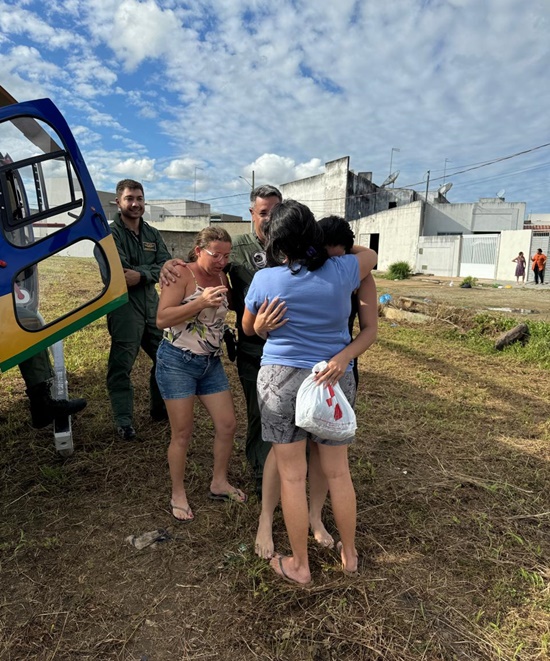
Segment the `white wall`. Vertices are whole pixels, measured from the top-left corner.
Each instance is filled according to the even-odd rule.
[[[208,216],[186,217],[176,216],[172,216],[156,221],[152,220],[148,221],[151,226],[160,231],[173,231],[192,232],[197,233],[206,227],[210,225],[210,217]]]
[[[351,223],[354,233],[359,244],[369,247],[371,245],[370,238],[371,234],[379,234],[378,263],[377,268],[382,271],[387,270],[390,264],[399,261],[408,262],[412,270],[416,268],[418,245],[422,224],[423,202],[414,202],[414,203],[375,214]]]
[[[526,270],[530,270],[530,254],[531,238],[532,234],[531,230],[518,230],[516,231],[502,231],[500,237],[500,247],[496,271],[496,280],[509,281],[515,281],[515,272],[516,264],[511,261],[522,251],[526,259]]]
[[[528,222],[532,223],[534,225],[543,225],[550,226],[550,213],[530,213],[527,218]]]
[[[466,234],[480,232],[499,232],[505,230],[515,230],[522,229],[525,215],[525,203],[509,203],[497,198],[482,198],[479,202],[473,203],[441,204],[428,205],[425,214],[423,235],[427,236],[445,233],[462,233]]]
[[[345,218],[348,173],[349,167],[349,157],[344,157],[325,164],[325,173],[283,184],[279,186],[284,199],[293,199],[302,203],[309,207],[317,220],[329,215],[337,215]]]
[[[416,272],[451,277],[456,276],[459,269],[460,250],[461,236],[424,236],[419,239],[417,262],[416,260]]]

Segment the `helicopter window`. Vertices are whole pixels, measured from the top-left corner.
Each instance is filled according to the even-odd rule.
[[[15,245],[30,245],[78,221],[84,208],[83,192],[69,156],[62,146],[62,141],[46,123],[29,117],[19,117],[0,123],[0,221],[6,239]],[[15,231],[26,227],[25,234]]]
[[[104,254],[99,244],[87,239],[76,242],[35,264],[28,265],[17,274],[14,280],[13,294],[17,319],[20,325],[26,330],[32,331],[55,322],[89,304],[90,298],[95,299],[104,293],[109,277],[109,268]],[[74,273],[75,259],[78,266],[78,281],[66,277],[69,262]],[[36,315],[38,295],[40,295],[40,315]],[[84,290],[80,285],[80,280],[87,282]]]

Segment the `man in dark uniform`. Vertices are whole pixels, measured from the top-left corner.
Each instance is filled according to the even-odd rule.
[[[166,410],[156,382],[155,373],[157,348],[162,338],[162,331],[156,327],[156,317],[158,302],[158,295],[155,288],[162,265],[171,257],[159,232],[143,220],[145,205],[143,187],[139,182],[129,179],[118,182],[116,190],[116,200],[119,210],[111,228],[124,271],[129,297],[129,302],[108,314],[108,329],[111,336],[111,348],[108,362],[107,385],[118,434],[123,440],[132,440],[137,437],[133,424],[133,387],[130,375],[141,346],[153,362],[150,375],[150,410],[153,421],[167,420]]]
[[[246,336],[242,330],[242,318],[244,311],[244,300],[255,272],[266,267],[266,261],[262,225],[269,219],[271,211],[275,205],[282,201],[282,195],[278,189],[268,184],[256,188],[251,192],[250,199],[251,203],[250,210],[253,226],[253,232],[235,237],[232,244],[231,261],[228,268],[228,275],[231,282],[233,302],[236,314],[238,334],[237,351],[237,367],[247,406],[247,422],[246,457],[256,479],[256,493],[261,496],[263,469],[271,445],[263,441],[262,436],[260,411],[258,406],[256,384],[264,344],[264,340],[257,336]]]

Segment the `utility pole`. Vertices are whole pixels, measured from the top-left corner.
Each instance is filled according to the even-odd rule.
[[[425,198],[426,204],[428,201],[428,194],[429,186],[430,174],[430,170],[428,170],[427,172],[427,176],[426,191]]]
[[[391,176],[392,172],[393,155],[394,151],[396,152],[400,152],[400,149],[398,148],[393,148],[392,146],[391,150],[390,163],[389,171],[389,175],[387,176]],[[392,187],[394,187],[394,182],[392,182]]]
[[[255,172],[253,169],[251,172],[252,176],[251,178],[251,182],[243,176],[239,175],[239,178],[243,179],[251,188],[251,190],[254,190],[255,186]]]

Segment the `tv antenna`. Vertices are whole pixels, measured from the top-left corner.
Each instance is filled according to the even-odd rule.
[[[380,188],[383,188],[395,182],[398,177],[400,173],[400,171],[398,170],[388,176],[380,186]]]
[[[506,189],[502,189],[498,191],[497,194],[496,194],[499,199],[503,200],[505,199],[504,196],[506,191],[504,190]]]

